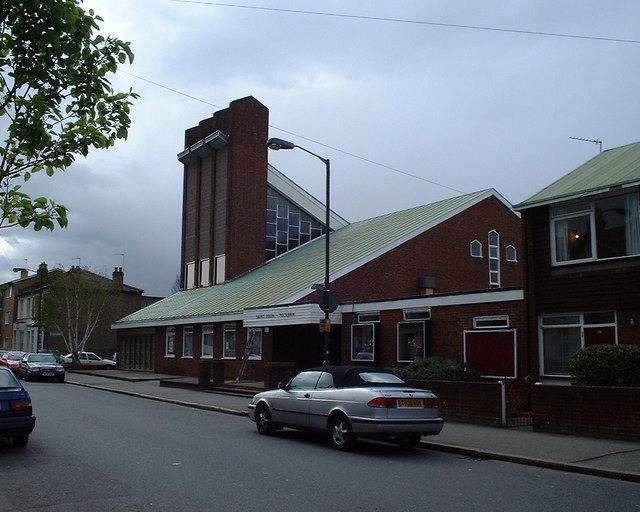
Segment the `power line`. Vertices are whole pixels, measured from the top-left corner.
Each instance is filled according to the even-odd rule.
[[[347,18],[371,21],[377,21],[408,24],[475,30],[509,33],[550,37],[566,38],[610,42],[634,44],[640,44],[640,40],[570,34],[539,31],[534,31],[473,25],[446,23],[405,19],[335,13],[268,7],[242,5],[216,2],[211,2],[200,0],[169,0],[180,3],[197,4],[213,6],[267,11],[309,15],[331,17]]]
[[[411,173],[369,159],[318,141],[270,124],[269,127],[274,129],[313,143],[340,153],[400,174],[420,180],[439,187],[444,188],[459,193],[464,194],[465,192]],[[146,78],[140,76],[130,72],[120,69],[118,71],[174,93],[181,95],[188,98],[214,107],[221,110],[224,108],[213,103],[196,97]]]

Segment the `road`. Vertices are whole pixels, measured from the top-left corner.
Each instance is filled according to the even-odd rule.
[[[37,418],[36,428],[26,449],[17,449],[0,439],[0,511],[182,511],[267,512],[318,511],[421,511],[473,512],[516,510],[520,512],[569,511],[640,511],[640,488],[637,484],[424,450],[400,451],[394,444],[362,443],[353,453],[341,453],[330,448],[323,437],[288,430],[275,437],[260,437],[249,419],[64,384],[30,382],[25,385],[31,393]]]

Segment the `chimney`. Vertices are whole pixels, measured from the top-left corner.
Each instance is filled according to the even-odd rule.
[[[124,285],[124,275],[123,268],[121,267],[115,267],[115,268],[112,275],[113,281],[116,287],[120,289],[122,289]]]
[[[37,273],[38,278],[39,276],[40,282],[44,282],[46,279],[48,275],[48,267],[46,263],[42,261],[39,266],[37,272]]]

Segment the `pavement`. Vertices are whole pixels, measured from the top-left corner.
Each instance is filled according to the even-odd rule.
[[[454,453],[469,457],[498,460],[640,483],[640,442],[636,442],[534,432],[531,427],[503,428],[447,421],[442,431],[438,436],[423,437],[420,448]],[[243,382],[241,391],[199,390],[195,378],[178,377],[170,375],[120,370],[67,371],[66,383],[82,386],[222,413],[247,416],[247,406],[253,391],[258,392],[262,390],[262,383]]]

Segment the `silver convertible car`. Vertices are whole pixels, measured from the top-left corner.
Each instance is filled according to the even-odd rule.
[[[302,371],[285,385],[281,384],[278,389],[262,392],[255,395],[248,406],[249,418],[254,421],[260,434],[269,435],[281,427],[327,432],[331,443],[337,450],[347,450],[353,447],[358,437],[388,440],[397,443],[402,447],[412,447],[418,443],[422,435],[437,435],[443,427],[443,420],[439,415],[439,399],[430,391],[410,387],[390,370],[359,366],[323,366]]]

